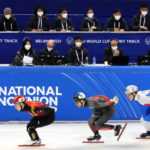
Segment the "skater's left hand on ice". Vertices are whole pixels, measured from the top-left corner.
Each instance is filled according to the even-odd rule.
[[[115,97],[111,100],[116,104],[117,104],[119,100],[117,96],[113,96]]]

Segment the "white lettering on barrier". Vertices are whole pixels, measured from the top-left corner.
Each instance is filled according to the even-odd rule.
[[[50,86],[47,87],[43,86],[39,87],[41,86],[13,86],[9,87],[5,86],[4,87],[0,86],[0,104],[2,104],[4,106],[13,106],[13,98],[17,95],[23,95],[27,97],[27,101],[39,101],[47,104],[51,107],[55,108],[55,110],[57,110],[58,100],[58,96],[62,96],[62,94],[59,90],[59,87],[57,86],[54,87]],[[25,95],[30,95],[28,96]]]

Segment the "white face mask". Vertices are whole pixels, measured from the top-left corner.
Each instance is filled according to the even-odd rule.
[[[39,17],[43,16],[44,13],[42,11],[38,11],[40,12],[37,12],[37,14]]]
[[[51,47],[47,47],[47,49],[49,52],[54,49]]]
[[[77,42],[74,44],[78,47],[81,47],[82,43],[81,42]]]
[[[148,13],[148,11],[143,11],[140,13],[144,16],[146,16]]]
[[[64,18],[67,18],[68,14],[66,13],[62,14],[63,19]]]
[[[95,13],[89,13],[86,15],[90,18],[93,18],[94,14]]]
[[[122,15],[117,15],[113,17],[117,20],[120,20],[121,16]]]
[[[27,44],[26,43],[25,48],[28,52],[29,49],[30,51],[31,45]]]
[[[5,15],[5,18],[9,20],[11,17],[11,15]]]
[[[112,50],[114,50],[114,51],[118,49],[118,46],[111,46]]]

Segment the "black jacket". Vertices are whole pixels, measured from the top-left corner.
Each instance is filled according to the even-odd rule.
[[[52,25],[52,29],[57,31],[61,31],[62,27],[63,29],[62,25],[63,23],[64,29],[66,30],[68,27],[68,30],[74,30],[72,23],[72,21],[71,20],[67,18],[66,21],[65,20],[62,24],[61,18],[60,20],[60,17],[56,17],[53,22]],[[67,28],[66,29],[66,27],[67,27]]]
[[[50,30],[50,26],[48,17],[44,16],[42,16],[42,27],[43,28],[39,27],[38,28],[39,18],[36,14],[35,16],[32,16],[29,21],[26,27],[26,31],[31,31],[33,29],[43,29],[45,31],[49,31]]]
[[[104,61],[108,61],[108,63],[111,63],[112,61],[113,53],[110,45],[109,47],[104,49]],[[123,50],[119,48],[118,49],[120,53],[119,57],[120,56],[123,56]]]
[[[104,30],[107,31],[114,31],[114,28],[125,29],[123,30],[128,31],[128,26],[125,20],[121,17],[120,20],[116,21],[118,20],[115,20],[114,16],[113,16],[109,18],[106,23],[104,27]]]
[[[99,21],[94,17],[93,20],[92,20],[87,17],[85,17],[82,21],[80,25],[80,31],[89,31],[89,26],[92,27],[90,26],[94,26],[97,28],[93,31],[100,31],[101,28],[100,25]]]
[[[83,63],[85,63],[85,58],[88,57],[88,62],[90,62],[90,58],[88,52],[88,50],[82,46],[81,49],[77,49],[75,46],[75,44],[68,52],[67,60],[69,65],[81,65],[82,61],[82,53],[83,55]],[[79,57],[79,61],[78,59]]]
[[[2,16],[0,19],[0,31],[18,31],[19,29],[18,30],[18,25],[16,20],[12,15],[11,18],[9,20],[4,17],[6,16]]]
[[[141,25],[140,22],[140,15],[142,14],[139,13],[133,17],[131,24],[131,30],[134,31],[146,31],[144,30],[139,28],[140,24],[142,27],[143,25],[144,19],[141,19]],[[145,25],[144,26],[145,26],[149,29],[147,30],[150,31],[150,14],[147,14],[146,17],[145,21]]]
[[[39,51],[38,55],[48,55],[52,57],[57,56],[59,56],[59,54],[57,50],[55,48],[49,52],[47,49],[47,48],[44,49]]]
[[[24,40],[23,43],[22,47],[17,53],[12,64],[14,66],[22,66],[23,64],[22,60],[23,62],[23,57],[26,56],[32,57],[33,59],[33,64],[35,65],[36,64],[35,57],[35,52],[32,48],[32,46],[31,44],[31,48],[28,52],[24,47],[26,42],[26,40]]]

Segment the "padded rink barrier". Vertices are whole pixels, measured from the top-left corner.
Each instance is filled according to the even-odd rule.
[[[12,101],[13,97],[17,95],[22,94],[27,97],[27,100],[41,101],[56,109],[56,121],[69,121],[88,120],[92,112],[92,111],[87,108],[78,109],[75,105],[73,101],[73,97],[75,93],[80,91],[85,93],[87,97],[98,95],[104,95],[113,98],[113,96],[119,96],[119,102],[116,106],[116,113],[112,120],[139,120],[145,108],[140,105],[135,101],[131,102],[127,99],[125,93],[124,94],[125,87],[131,84],[136,84],[139,88],[139,90],[143,90],[150,89],[150,67],[128,66],[115,66],[63,66],[42,66],[36,67],[0,67],[0,121],[24,121],[28,120],[32,117],[25,112],[17,112],[13,106]]]

